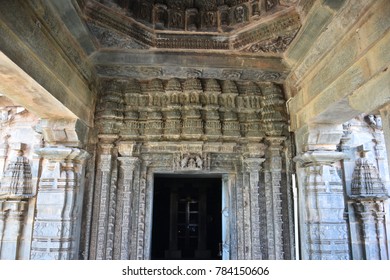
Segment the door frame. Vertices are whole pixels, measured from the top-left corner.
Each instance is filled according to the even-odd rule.
[[[222,229],[222,260],[226,260],[233,259],[234,253],[237,249],[233,241],[236,235],[235,229],[233,228],[235,224],[235,216],[231,213],[236,213],[235,204],[234,202],[233,191],[235,183],[235,174],[223,173],[201,172],[192,173],[184,172],[164,172],[154,171],[149,173],[147,177],[146,194],[145,223],[145,238],[144,236],[145,251],[144,251],[146,259],[151,259],[151,253],[153,216],[153,207],[154,203],[153,199],[154,193],[154,179],[156,175],[168,175],[173,177],[176,176],[183,176],[204,178],[211,177],[221,177],[221,201],[222,207],[221,211]]]

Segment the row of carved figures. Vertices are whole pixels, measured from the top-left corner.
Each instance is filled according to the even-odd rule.
[[[127,7],[134,17],[151,24],[157,29],[177,29],[189,31],[206,30],[221,28],[225,28],[225,31],[229,30],[227,27],[248,22],[253,18],[257,19],[262,14],[271,10],[278,5],[278,1],[274,0],[268,0],[262,5],[260,0],[244,1],[170,1],[133,1],[129,3],[126,1],[121,1],[122,7]]]

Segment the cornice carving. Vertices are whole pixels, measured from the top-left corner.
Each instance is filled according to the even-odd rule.
[[[92,26],[91,30],[101,42],[103,47],[128,48],[144,46],[171,49],[237,50],[262,42],[280,37],[279,41],[272,42],[279,47],[268,47],[268,52],[277,52],[288,46],[293,37],[285,35],[291,29],[298,29],[301,25],[299,16],[293,7],[297,4],[280,5],[276,0],[261,1],[257,0],[245,1],[181,1],[177,2],[165,1],[121,1],[123,9],[111,1],[107,1],[103,4],[90,0],[87,5],[85,10],[87,21],[95,23],[107,29],[103,33]],[[137,41],[141,44],[133,44]]]

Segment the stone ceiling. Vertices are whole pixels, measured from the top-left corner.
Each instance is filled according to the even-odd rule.
[[[206,78],[242,80],[268,81],[282,83],[290,71],[283,60],[283,55],[301,27],[301,19],[297,9],[297,0],[218,0],[211,1],[201,0],[141,0],[80,0],[84,19],[92,35],[96,39],[99,51],[92,58],[99,76],[104,77],[127,77],[143,79],[156,78]]]

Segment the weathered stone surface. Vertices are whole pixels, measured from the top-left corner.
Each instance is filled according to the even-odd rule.
[[[2,178],[0,202],[0,259],[149,259],[151,254],[154,175],[160,174],[221,177],[223,193],[223,239],[220,248],[223,259],[294,259],[294,223],[299,221],[301,256],[305,259],[389,259],[388,200],[389,173],[384,144],[390,134],[389,99],[389,6],[386,0],[352,1],[323,0],[235,1],[180,1],[78,0],[74,1],[4,1],[0,18],[0,92],[19,105],[0,98],[0,174]],[[293,220],[292,194],[293,172],[292,159],[297,153],[298,221]],[[84,145],[93,154],[84,180]],[[360,145],[369,153],[358,160]],[[31,185],[27,184],[29,177],[27,164],[31,165]],[[25,156],[17,158],[16,150],[23,150]],[[3,174],[10,163],[12,175]]]
[[[288,103],[292,117],[292,127],[294,131],[310,121],[321,123],[334,123],[346,121],[361,113],[369,113],[380,108],[386,102],[389,89],[381,80],[386,78],[388,74],[386,70],[389,64],[389,54],[385,50],[383,46],[388,44],[388,36],[389,23],[382,21],[389,6],[381,1],[359,1],[355,3],[349,3],[340,10],[340,16],[330,24],[328,30],[321,35],[316,41],[317,45],[308,52],[306,61],[298,62],[289,79],[296,80],[291,83],[298,89],[297,95]],[[342,29],[346,33],[341,40],[333,41],[334,37],[340,36]],[[378,95],[378,99],[369,100],[373,92]],[[329,43],[331,37],[334,45],[331,49]],[[354,22],[347,19],[360,19]],[[351,5],[350,9],[346,8]]]

